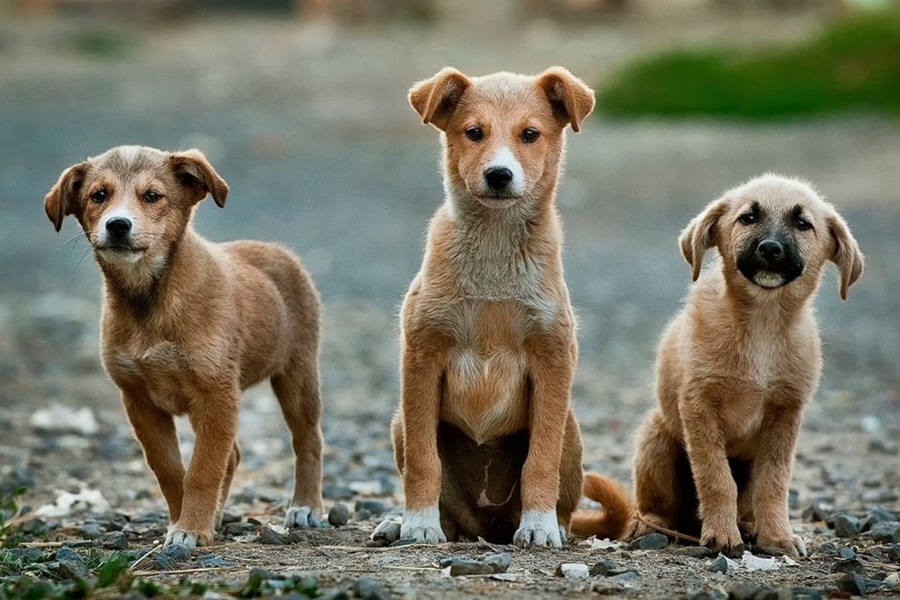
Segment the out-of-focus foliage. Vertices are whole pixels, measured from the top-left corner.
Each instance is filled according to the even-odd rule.
[[[708,116],[769,119],[852,110],[882,111],[900,113],[900,11],[892,11],[836,22],[812,40],[796,46],[749,53],[739,53],[723,50],[674,51],[632,64],[615,75],[600,94],[599,107],[609,115],[656,115],[669,117]]]

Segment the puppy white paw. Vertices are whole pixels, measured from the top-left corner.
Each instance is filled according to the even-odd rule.
[[[201,544],[199,538],[196,533],[181,530],[172,525],[170,525],[165,539],[164,546],[168,546],[177,544],[185,546],[192,550]]]
[[[391,517],[381,522],[375,529],[371,536],[372,541],[377,541],[384,542],[388,544],[395,542],[401,538],[401,521],[400,517]]]
[[[427,509],[417,510],[405,510],[401,521],[400,539],[412,539],[419,543],[446,543],[447,539],[441,527],[439,509],[435,506]]]
[[[313,510],[307,506],[292,506],[287,511],[285,519],[285,528],[299,528],[322,527],[322,522]]]
[[[565,538],[564,531],[560,526],[557,520],[557,516],[554,510],[548,511],[527,511],[523,512],[518,530],[514,533],[513,543],[521,548],[540,547],[561,547]]]

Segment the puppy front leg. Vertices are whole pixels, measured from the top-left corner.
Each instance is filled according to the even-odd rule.
[[[122,400],[127,416],[137,438],[142,447],[147,464],[154,473],[168,505],[170,522],[175,524],[181,516],[183,496],[183,484],[185,473],[173,416],[159,409],[143,394],[134,390],[122,391]]]
[[[228,468],[236,438],[238,414],[239,392],[236,388],[218,392],[206,392],[194,400],[190,420],[196,434],[196,444],[184,482],[184,498],[181,518],[169,528],[165,544],[184,544],[190,548],[211,544],[214,537],[214,524]]]
[[[541,352],[535,353],[529,369],[533,391],[529,400],[529,426],[530,432],[528,456],[523,466],[521,483],[522,513],[519,527],[513,538],[514,544],[524,548],[535,546],[561,547],[565,539],[564,530],[559,523],[556,509],[560,494],[560,470],[566,422],[569,414],[570,394],[574,365],[571,359],[574,353],[567,343],[557,340],[543,340],[541,344]]]
[[[793,465],[795,448],[801,422],[801,410],[799,405],[770,409],[763,420],[758,441],[758,449],[751,468],[749,491],[757,532],[757,545],[772,553],[782,552],[794,556],[807,554],[802,540],[793,533],[788,517],[788,489]]]
[[[418,542],[441,543],[448,541],[441,527],[439,507],[442,471],[437,446],[437,433],[440,405],[440,379],[442,368],[439,359],[430,351],[408,345],[403,350],[401,406],[403,411],[402,428],[404,452],[402,473],[406,500],[401,527],[401,538],[414,539]]]
[[[689,396],[680,408],[688,457],[698,496],[702,523],[701,544],[730,555],[740,554],[743,550],[742,538],[738,527],[737,502],[737,486],[731,473],[726,451],[726,443],[720,425],[710,413],[710,407],[714,402],[711,397],[701,392]]]

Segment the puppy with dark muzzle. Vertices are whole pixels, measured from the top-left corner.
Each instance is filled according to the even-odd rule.
[[[803,540],[793,534],[788,517],[787,497],[802,410],[817,390],[822,365],[819,334],[812,303],[828,260],[836,264],[840,273],[841,298],[863,272],[864,257],[843,218],[805,182],[769,174],[727,192],[691,221],[680,237],[681,252],[692,266],[695,285],[682,312],[669,324],[660,344],[657,365],[658,406],[648,414],[637,436],[634,472],[637,507],[634,535],[644,535],[659,526],[701,536],[701,543],[728,554],[742,551],[741,525],[750,540],[771,553],[804,554]],[[700,273],[705,251],[716,246],[721,257],[715,266]]]
[[[121,146],[66,169],[44,199],[45,212],[59,232],[66,215],[74,216],[82,227],[105,279],[101,326],[101,350],[104,367],[118,387],[130,423],[168,504],[171,524],[165,544],[210,545],[240,457],[236,434],[240,399],[244,389],[269,378],[292,435],[296,462],[294,496],[286,519],[288,527],[316,525],[322,510],[321,485],[322,437],[320,427],[321,404],[318,375],[320,304],[317,290],[299,260],[287,248],[251,240],[216,245],[201,238],[190,225],[198,203],[208,196],[223,207],[229,187],[198,150],[170,153],[146,147]],[[196,434],[195,448],[187,471],[183,465],[173,417],[186,414]]]

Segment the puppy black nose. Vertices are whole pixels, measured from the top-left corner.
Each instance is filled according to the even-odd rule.
[[[776,259],[782,256],[784,250],[782,244],[774,240],[764,240],[759,245],[757,251],[763,258],[769,260]]]
[[[500,190],[507,186],[512,181],[513,177],[512,171],[505,167],[490,167],[484,171],[484,177],[489,187],[495,190]]]
[[[129,219],[122,217],[115,217],[107,221],[106,226],[107,231],[110,235],[117,236],[123,236],[127,234],[131,231],[132,225],[131,221]]]

